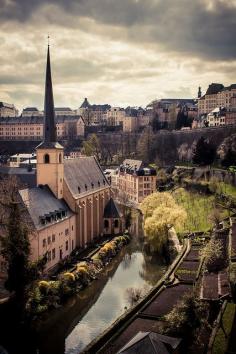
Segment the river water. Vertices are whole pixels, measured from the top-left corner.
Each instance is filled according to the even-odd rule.
[[[141,224],[138,216],[133,221],[133,232],[132,240],[128,246],[124,247],[118,256],[104,269],[103,274],[88,287],[75,296],[71,297],[64,306],[52,312],[38,323],[38,329],[33,341],[34,343],[32,353],[43,354],[76,354],[80,352],[95,338],[100,334],[131,306],[129,296],[130,288],[140,288],[144,294],[158,281],[165,271],[165,267],[159,257],[145,250],[142,234]],[[12,349],[9,354],[15,353]]]

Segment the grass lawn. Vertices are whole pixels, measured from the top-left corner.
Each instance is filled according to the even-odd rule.
[[[172,194],[178,204],[182,206],[186,211],[188,215],[186,222],[178,229],[176,231],[180,233],[188,232],[201,231],[206,231],[214,225],[211,219],[211,215],[215,207],[215,199],[214,195],[210,195],[210,196],[193,192],[188,191],[183,188],[178,188]],[[226,211],[221,211],[222,217],[223,218],[227,216]]]
[[[220,192],[221,191],[225,194],[236,198],[236,187],[230,184],[227,184],[223,182],[221,182],[218,184],[218,188]]]
[[[228,338],[225,338],[224,331],[220,328],[217,333],[214,341],[212,353],[215,354],[222,354],[226,353],[227,348],[228,344],[229,335],[231,332],[233,322],[234,318],[236,305],[232,303],[228,303],[224,313],[223,316],[223,324],[226,334],[227,332]]]

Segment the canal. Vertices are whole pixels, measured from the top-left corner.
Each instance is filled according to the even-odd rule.
[[[75,296],[71,297],[65,305],[53,311],[38,323],[36,332],[28,342],[31,342],[32,353],[43,354],[76,354],[80,352],[95,338],[100,334],[131,306],[130,295],[133,289],[141,288],[143,294],[149,290],[160,278],[163,275],[166,268],[160,257],[151,253],[144,245],[141,224],[138,216],[133,221],[132,240],[108,266],[104,270],[103,274],[88,287]],[[15,349],[10,349],[9,354],[15,353]],[[31,350],[24,350],[28,353]],[[25,341],[25,349],[27,346]]]

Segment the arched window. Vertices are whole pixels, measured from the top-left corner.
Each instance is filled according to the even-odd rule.
[[[59,157],[59,163],[62,163],[62,156],[60,152]]]
[[[119,227],[119,220],[117,219],[115,219],[114,223],[114,227],[117,228]]]
[[[44,163],[46,164],[50,163],[50,159],[49,154],[45,154],[44,157]]]
[[[104,228],[108,228],[109,226],[109,222],[106,218],[104,221]]]

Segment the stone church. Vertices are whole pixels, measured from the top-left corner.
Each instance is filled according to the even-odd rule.
[[[56,132],[52,80],[51,76],[50,53],[48,46],[46,73],[44,115],[44,138],[42,142],[36,149],[37,160],[36,177],[37,182],[35,187],[19,190],[21,198],[26,207],[33,225],[33,231],[30,237],[32,252],[32,259],[35,260],[47,252],[48,257],[47,270],[52,269],[62,259],[67,256],[77,247],[86,247],[104,234],[118,234],[122,232],[122,221],[121,216],[111,196],[111,187],[95,157],[81,157],[73,159],[64,159],[64,148],[57,140]]]

